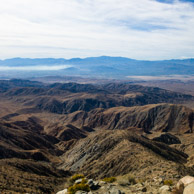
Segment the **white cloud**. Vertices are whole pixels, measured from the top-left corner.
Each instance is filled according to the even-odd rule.
[[[15,67],[5,66],[0,66],[0,71],[11,71],[9,70],[16,71],[45,71],[60,70],[65,69],[69,67],[73,67],[69,65],[54,65],[50,66],[46,65],[39,65],[37,66],[19,66]]]
[[[21,57],[62,57],[66,58],[77,57],[97,56],[101,55],[122,56],[138,59],[162,59],[188,57],[193,57],[194,43],[194,5],[177,1],[172,4],[161,3],[153,0],[139,0],[135,1],[131,0],[62,0],[0,0],[1,4],[0,11],[0,58]]]

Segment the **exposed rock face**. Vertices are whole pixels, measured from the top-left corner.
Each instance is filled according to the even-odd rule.
[[[84,125],[92,128],[115,129],[126,129],[131,127],[142,128],[144,132],[149,133],[153,131],[170,132],[170,131],[175,132],[184,133],[190,130],[189,116],[193,111],[190,109],[180,105],[164,104],[159,104],[155,105],[151,105],[131,107],[119,107],[103,110],[105,109],[94,109],[88,113],[83,111],[79,111],[65,116],[63,121],[67,123],[71,123],[80,126]]]
[[[153,138],[154,141],[162,142],[169,145],[174,144],[181,144],[181,141],[176,136],[169,133],[164,133],[166,134],[162,134],[158,137]]]

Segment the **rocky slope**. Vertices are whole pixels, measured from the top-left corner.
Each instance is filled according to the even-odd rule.
[[[107,130],[103,130],[94,133],[84,139],[79,140],[76,144],[61,157],[63,161],[61,168],[66,170],[75,171],[81,172],[90,177],[96,177],[101,178],[107,176],[116,176],[129,173],[136,173],[142,176],[150,176],[150,174],[148,166],[152,165],[156,168],[155,171],[161,171],[161,164],[168,166],[169,164],[172,168],[172,171],[176,171],[177,164],[186,163],[188,155],[173,148],[172,148],[165,144],[153,141],[139,135],[135,135],[131,132],[123,130],[119,130],[111,131]]]

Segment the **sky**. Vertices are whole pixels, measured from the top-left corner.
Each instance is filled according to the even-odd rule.
[[[111,56],[120,56],[143,60],[153,60],[194,58],[194,0],[0,0],[0,59],[12,58],[14,57],[45,58],[49,57],[58,58],[67,58],[100,56],[104,55]]]

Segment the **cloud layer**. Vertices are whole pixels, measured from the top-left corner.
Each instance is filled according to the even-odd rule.
[[[176,0],[139,0],[135,1],[129,0],[43,0],[1,0],[0,13],[0,58],[23,57],[61,57],[65,58],[95,56],[105,55],[118,56],[123,56],[138,59],[154,60],[158,59],[183,58],[194,57],[194,5],[189,1],[184,0],[180,1]]]
[[[60,70],[65,69],[71,67],[70,65],[51,65],[53,66],[49,65],[40,65],[36,66],[18,66],[14,67],[6,66],[0,66],[0,71],[47,71]]]

